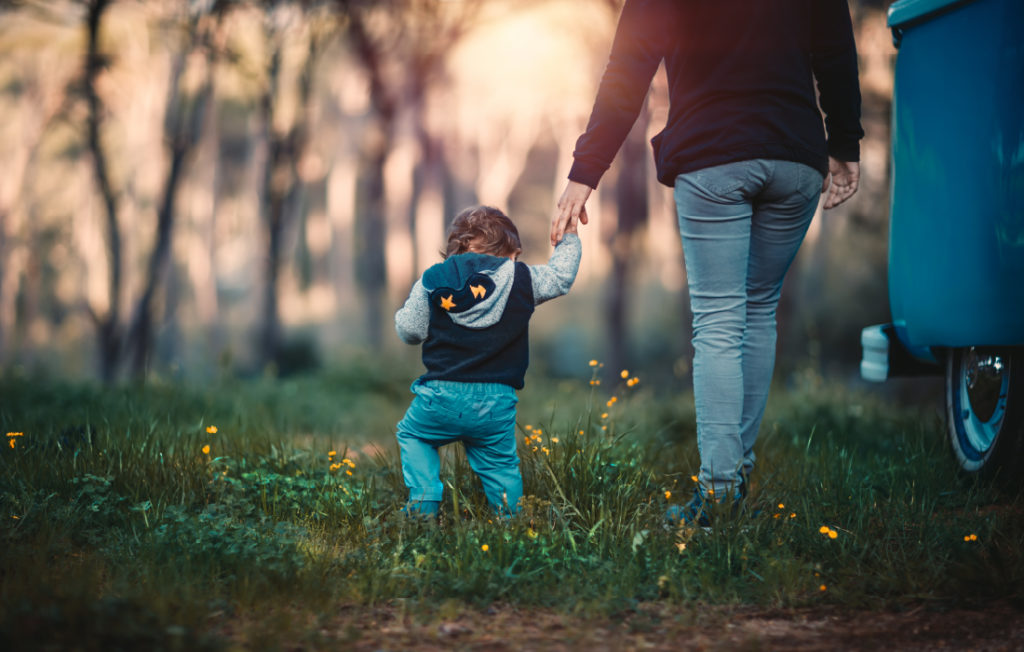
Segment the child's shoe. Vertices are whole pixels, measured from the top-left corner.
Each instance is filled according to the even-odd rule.
[[[432,521],[436,520],[439,513],[440,501],[415,500],[409,500],[400,511],[406,518],[411,520]]]

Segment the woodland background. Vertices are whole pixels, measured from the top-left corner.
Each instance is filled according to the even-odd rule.
[[[26,0],[0,4],[0,370],[109,381],[155,377],[195,380],[227,375],[285,375],[343,362],[353,355],[417,357],[393,335],[391,318],[419,273],[438,260],[447,222],[461,207],[478,202],[502,207],[521,227],[527,263],[546,261],[550,219],[605,63],[621,0],[282,0],[271,2],[216,0]],[[638,124],[587,208],[593,223],[583,228],[584,261],[572,294],[537,313],[532,365],[555,377],[600,356],[610,370],[640,366],[650,378],[687,382],[690,352],[685,278],[670,189],[656,183],[648,140],[663,126],[667,105],[664,71],[659,71]],[[885,280],[893,49],[882,3],[852,0],[863,93],[862,189],[849,203],[816,218],[787,282],[780,311],[780,368],[856,378],[860,328],[888,318]]]
[[[420,368],[419,351],[395,337],[391,319],[420,272],[438,260],[447,222],[465,205],[480,202],[502,207],[520,226],[527,263],[547,260],[551,217],[605,64],[622,0],[0,0],[0,434],[0,649],[162,650],[495,648],[682,649],[1024,649],[1024,505],[960,470],[949,453],[940,388],[917,378],[864,388],[858,376],[860,330],[889,319],[886,281],[890,122],[894,53],[882,0],[852,0],[863,96],[862,188],[848,203],[816,217],[788,278],[779,312],[779,363],[757,450],[758,470],[745,509],[712,528],[665,528],[664,510],[691,497],[698,467],[685,274],[670,189],[656,183],[648,141],[666,120],[667,96],[663,70],[655,78],[642,116],[589,204],[582,267],[572,293],[538,310],[531,327],[531,366],[518,408],[517,441],[526,498],[518,517],[496,523],[460,448],[447,446],[441,476],[446,488],[440,520],[426,524],[403,518],[407,495],[393,433]]]

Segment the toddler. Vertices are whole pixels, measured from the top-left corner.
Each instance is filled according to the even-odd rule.
[[[406,302],[394,317],[399,338],[410,344],[422,344],[422,359],[427,371],[410,387],[415,396],[403,419],[397,425],[403,476],[410,493],[406,507],[407,516],[436,517],[444,489],[439,478],[439,447],[461,441],[471,468],[480,477],[489,505],[501,516],[517,513],[523,488],[515,442],[516,389],[522,389],[528,362],[528,323],[536,305],[567,293],[575,279],[582,253],[574,221],[546,264],[529,266],[516,260],[522,250],[518,232],[512,221],[498,209],[480,205],[463,210],[452,222],[443,261],[430,267],[414,285]]]

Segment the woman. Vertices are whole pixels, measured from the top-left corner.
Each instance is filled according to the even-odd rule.
[[[739,509],[755,459],[753,451],[774,367],[776,332],[775,315],[783,278],[802,241],[822,193],[826,193],[824,209],[835,207],[853,195],[859,182],[860,99],[855,46],[847,0],[626,0],[586,131],[577,141],[567,186],[558,203],[550,238],[557,244],[571,219],[587,224],[585,201],[608,167],[635,121],[659,62],[665,60],[670,101],[667,125],[652,141],[659,181],[674,188],[693,316],[693,378],[701,465],[698,485],[691,503],[668,510],[670,521],[709,525],[715,503]]]

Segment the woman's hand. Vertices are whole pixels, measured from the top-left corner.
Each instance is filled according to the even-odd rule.
[[[586,224],[588,220],[585,204],[592,190],[589,186],[570,180],[557,204],[557,211],[552,221],[551,236],[551,245],[557,245],[562,239],[565,232],[576,232],[576,222]]]
[[[827,193],[823,209],[830,209],[844,202],[857,191],[859,183],[859,163],[842,161],[829,157],[829,174],[823,182],[822,193]]]

